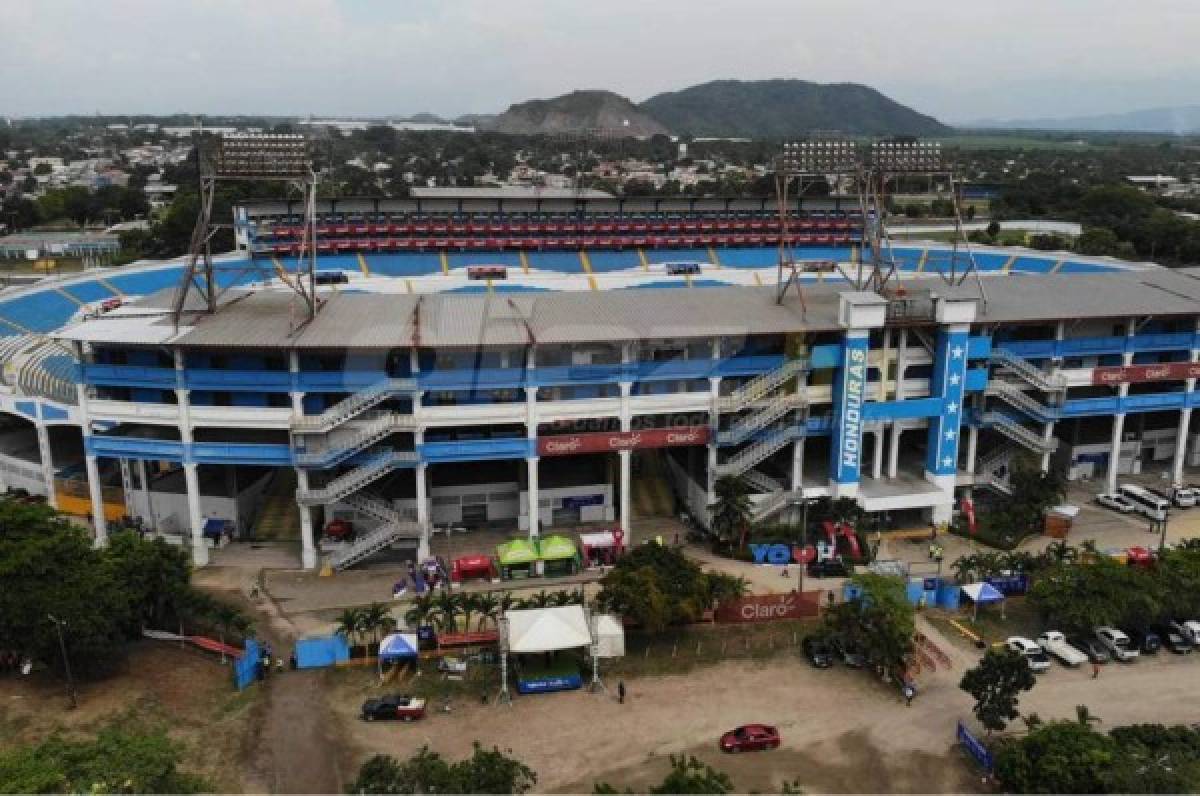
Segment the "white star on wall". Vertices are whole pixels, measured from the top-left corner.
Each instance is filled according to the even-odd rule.
[[[958,404],[952,400],[950,403],[945,406],[947,414],[955,414],[958,408]]]
[[[949,384],[952,386],[958,386],[962,378],[956,373],[952,373],[949,377]]]
[[[964,352],[964,349],[960,346],[956,346],[951,350],[952,358],[955,359],[961,359]]]
[[[944,435],[947,441],[952,441],[955,439],[956,435],[955,431],[951,430],[947,430]]]
[[[950,468],[953,464],[953,459],[950,457],[944,457],[942,460],[943,467]]]

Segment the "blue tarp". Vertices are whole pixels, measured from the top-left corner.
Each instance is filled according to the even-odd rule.
[[[326,637],[310,638],[298,640],[295,647],[298,669],[331,667],[340,661],[348,660],[350,656],[349,644],[344,636],[337,635]]]
[[[256,679],[256,669],[262,654],[258,642],[254,639],[247,639],[245,642],[243,655],[234,661],[233,667],[235,686],[239,691],[243,690]]]

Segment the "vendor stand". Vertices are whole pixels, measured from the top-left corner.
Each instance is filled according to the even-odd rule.
[[[538,557],[543,563],[543,574],[547,576],[561,576],[574,574],[579,568],[579,556],[574,543],[565,536],[557,535],[551,535],[540,538],[538,542]]]
[[[455,583],[461,583],[468,578],[479,578],[490,580],[498,579],[498,571],[492,559],[485,555],[467,555],[452,560],[450,578]]]
[[[499,563],[501,575],[504,579],[517,579],[533,577],[536,573],[536,567],[539,556],[537,548],[534,543],[527,539],[520,538],[511,540],[496,547],[496,557]]]
[[[612,566],[623,551],[624,532],[620,528],[608,531],[581,533],[579,537],[583,550],[583,561],[585,567],[606,566]]]

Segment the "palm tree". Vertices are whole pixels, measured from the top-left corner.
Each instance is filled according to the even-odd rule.
[[[478,609],[479,605],[478,596],[472,593],[458,595],[458,603],[463,619],[463,628],[464,632],[470,632],[471,624],[471,619]]]
[[[714,487],[715,501],[709,505],[712,528],[718,538],[731,550],[735,547],[733,543],[738,534],[744,532],[750,521],[752,506],[749,496],[749,486],[741,476],[722,476],[715,481]]]
[[[360,609],[352,608],[345,608],[339,615],[337,619],[338,626],[335,632],[345,637],[349,645],[354,646],[362,627],[362,613]]]
[[[389,613],[387,607],[377,601],[362,610],[361,622],[363,633],[370,633],[373,643],[378,644],[379,640],[379,633],[385,622],[389,618]]]
[[[510,591],[505,591],[500,595],[497,616],[502,616],[508,611],[516,606],[518,601]]]
[[[434,598],[434,612],[440,629],[446,632],[454,632],[456,628],[456,617],[460,610],[458,595],[443,591]]]
[[[430,593],[416,596],[405,615],[405,620],[411,627],[418,627],[429,624],[434,612],[434,598]]]
[[[1047,560],[1054,564],[1073,563],[1078,557],[1079,551],[1064,540],[1058,540],[1048,545],[1043,554]]]
[[[530,597],[526,602],[529,607],[539,609],[549,607],[553,604],[553,598],[544,588]]]
[[[574,603],[575,599],[574,595],[570,592],[566,590],[559,590],[550,595],[550,605],[557,607],[566,606]]]
[[[975,554],[961,556],[950,565],[958,582],[963,584],[974,582],[978,569],[978,556]]]
[[[500,601],[493,592],[486,592],[476,596],[475,602],[475,606],[480,615],[478,625],[478,630],[483,630],[485,624],[490,620],[494,626],[497,624]]]

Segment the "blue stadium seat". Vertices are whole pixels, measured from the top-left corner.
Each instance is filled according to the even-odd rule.
[[[635,269],[640,269],[641,261],[635,250],[588,250],[589,261],[594,272],[611,272]]]
[[[583,269],[578,252],[570,251],[531,251],[526,254],[531,268],[535,269],[568,273],[581,273]]]
[[[448,265],[451,269],[467,267],[473,265],[501,265],[517,269],[521,268],[520,257],[517,252],[505,251],[483,252],[456,252],[447,254]]]
[[[163,289],[178,286],[182,277],[183,265],[176,265],[172,267],[143,272],[123,274],[106,277],[108,281],[124,293],[128,295],[144,295],[151,294]]]
[[[0,302],[0,319],[10,321],[34,332],[49,332],[63,325],[79,308],[77,304],[52,289],[48,289],[20,297]]]
[[[365,255],[370,270],[373,275],[393,276],[401,277],[419,276],[442,273],[440,257],[436,254],[418,253],[403,253],[401,254],[375,254]]]
[[[63,287],[64,290],[82,301],[89,303],[114,298],[116,294],[98,281],[93,280],[73,284]]]

